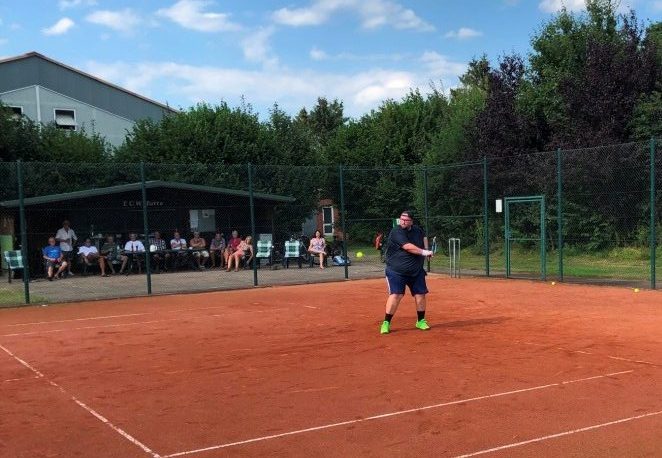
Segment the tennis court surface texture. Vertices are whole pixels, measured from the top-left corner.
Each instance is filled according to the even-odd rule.
[[[0,456],[5,457],[291,457],[477,456],[516,457],[578,456],[587,457],[659,456],[662,445],[662,298],[656,291],[495,279],[453,278],[430,275],[427,319],[432,328],[425,332],[414,328],[416,316],[411,296],[403,300],[389,335],[379,335],[386,293],[384,280],[365,280],[30,307],[0,310]]]

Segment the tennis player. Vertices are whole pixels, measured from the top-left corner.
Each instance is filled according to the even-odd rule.
[[[427,288],[425,278],[424,262],[427,257],[431,257],[433,252],[428,250],[428,241],[422,228],[413,224],[413,212],[406,210],[400,214],[399,225],[392,229],[387,241],[385,260],[386,264],[385,274],[388,288],[388,297],[385,309],[385,317],[381,327],[381,334],[389,334],[391,321],[408,287],[415,300],[417,312],[417,321],[415,327],[421,330],[429,330],[430,328],[425,318]]]

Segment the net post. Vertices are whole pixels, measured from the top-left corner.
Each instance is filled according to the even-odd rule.
[[[488,202],[488,164],[487,157],[485,154],[483,157],[483,226],[484,228],[483,233],[484,239],[483,248],[485,259],[485,268],[486,276],[490,277],[490,258],[489,251],[490,247],[489,242],[489,233]]]
[[[562,159],[561,150],[559,147],[556,152],[557,160],[557,226],[558,248],[557,246],[558,254],[558,277],[559,281],[563,281],[564,276],[563,269],[563,231],[562,188]]]
[[[30,305],[29,273],[29,267],[27,243],[27,231],[25,214],[24,195],[24,189],[23,174],[22,161],[18,160],[17,163],[17,173],[19,202],[19,215],[21,238],[21,255],[23,259],[23,273],[24,293],[25,303]]]
[[[655,168],[656,156],[656,142],[653,136],[650,141],[650,285],[651,289],[656,289],[656,247],[657,243],[656,228],[656,215],[655,208],[656,186]]]
[[[144,242],[145,252],[145,264],[147,287],[148,296],[152,294],[151,268],[150,263],[151,260],[149,239],[148,218],[147,200],[146,185],[144,161],[140,161],[140,165],[141,187],[143,215],[143,228],[145,236]]]
[[[257,261],[255,256],[256,252],[257,241],[256,236],[255,221],[254,200],[253,177],[253,167],[250,161],[247,165],[249,196],[250,215],[251,223],[251,234],[253,246],[253,280],[254,286],[258,286]]]
[[[427,165],[423,165],[423,174],[424,196],[424,211],[425,225],[425,229],[426,237],[429,233],[429,219],[428,196],[428,172]],[[430,261],[430,257],[427,257],[427,272],[430,272],[430,267],[431,263]]]
[[[339,175],[340,197],[340,203],[341,207],[340,211],[341,221],[341,225],[343,236],[343,241],[342,245],[343,253],[343,259],[347,261],[347,242],[345,218],[345,205],[344,186],[343,165],[341,164],[337,167],[339,167]],[[344,262],[344,278],[347,279],[349,278],[347,262]]]

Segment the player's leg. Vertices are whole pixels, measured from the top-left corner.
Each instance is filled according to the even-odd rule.
[[[428,291],[425,280],[426,273],[422,271],[415,277],[413,277],[408,285],[414,298],[416,304],[417,316],[416,328],[423,330],[428,330],[430,327],[425,319],[426,305],[426,295]]]
[[[391,320],[396,312],[405,292],[406,281],[402,276],[388,269],[386,269],[385,273],[387,285],[388,295],[385,308],[385,316],[380,331],[382,334],[386,334],[390,332],[390,326]]]

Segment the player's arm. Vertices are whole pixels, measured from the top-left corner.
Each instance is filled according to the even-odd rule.
[[[425,250],[429,250],[429,244],[427,236],[425,236],[423,240]]]
[[[411,243],[405,243],[401,248],[406,251],[410,253],[415,255],[426,256],[432,256],[432,252],[425,249],[419,247]]]

